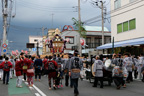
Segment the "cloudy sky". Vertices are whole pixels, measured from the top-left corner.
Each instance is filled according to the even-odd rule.
[[[14,16],[15,14],[15,18],[11,19],[11,21],[10,25],[11,25],[10,29],[8,33],[8,38],[10,41],[14,41],[16,43],[11,43],[9,44],[10,50],[14,50],[16,49],[20,50],[22,49],[26,49],[26,44],[28,41],[28,36],[31,35],[42,35],[41,30],[42,27],[49,28],[47,29],[54,28],[63,28],[64,25],[73,25],[72,17],[73,19],[73,17],[77,19],[78,17],[78,13],[76,7],[78,4],[78,0],[16,0],[16,8],[15,7],[15,2],[14,2],[12,15]],[[88,19],[101,15],[101,10],[92,5],[91,2],[93,0],[81,0],[81,14],[82,22],[83,22],[87,21],[85,25],[94,26],[101,26],[101,22],[100,19],[102,18],[96,18],[91,21]],[[110,9],[110,0],[102,0],[105,1],[105,5],[107,8],[107,13]],[[2,12],[0,12],[0,33],[2,34]],[[106,27],[110,30],[110,24],[106,19],[105,26]],[[52,24],[52,14],[54,14],[53,17],[53,27]],[[90,23],[94,21],[98,21],[94,23]],[[47,32],[47,30],[45,30],[45,35]],[[1,34],[0,38],[2,38],[2,36]],[[2,9],[0,6],[0,10]],[[106,16],[109,17],[109,15]],[[1,6],[1,1],[0,4]]]

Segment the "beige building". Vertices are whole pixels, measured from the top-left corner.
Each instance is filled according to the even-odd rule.
[[[123,53],[128,52],[135,55],[139,55],[142,52],[144,52],[144,34],[143,30],[144,14],[144,0],[111,0],[111,35],[112,39],[114,36],[114,43],[115,53],[119,53],[119,52],[123,54]],[[108,44],[106,44],[97,48],[98,49],[111,49],[112,47],[112,43]]]
[[[143,28],[144,16],[143,18],[144,14],[144,8],[143,4],[144,6],[144,1],[142,0],[111,0],[111,31],[112,37],[116,38],[115,39],[115,42],[120,41],[122,41],[132,39],[144,37]]]

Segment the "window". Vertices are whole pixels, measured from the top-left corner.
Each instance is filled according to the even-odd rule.
[[[91,38],[89,37],[86,38],[86,43],[91,43]]]
[[[130,0],[130,3],[135,1],[137,0]]]
[[[65,37],[65,39],[69,39],[69,43],[68,41],[67,44],[74,44],[74,37]]]
[[[124,22],[123,25],[123,32],[128,31],[128,21],[126,22]]]
[[[129,21],[129,30],[132,30],[136,28],[136,23],[135,19],[133,19]]]
[[[117,33],[121,33],[122,31],[122,24],[118,24],[117,27]]]
[[[117,33],[119,33],[131,30],[136,29],[136,19],[132,19],[132,20],[127,21],[117,25]]]
[[[117,9],[121,7],[121,0],[115,0],[114,3],[114,9]]]

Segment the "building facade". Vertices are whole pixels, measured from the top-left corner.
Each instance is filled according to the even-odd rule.
[[[86,34],[86,38],[80,38],[83,39],[85,43],[83,47],[82,45],[83,50],[82,53],[88,53],[90,51],[94,51],[96,48],[97,47],[101,45],[102,45],[102,28],[97,26],[84,26],[85,30],[87,31]],[[67,40],[68,38],[69,40],[70,41],[66,43],[66,50],[65,48],[64,53],[69,53],[74,50],[78,48],[79,33],[75,30],[66,30],[62,32],[62,37]],[[111,32],[106,28],[104,28],[104,38],[105,44],[108,43],[112,42],[111,41]]]
[[[117,45],[120,47],[115,48],[115,52],[117,53],[122,52],[120,53],[130,52],[132,54],[138,55],[142,52],[144,52],[144,44],[143,46],[144,42],[139,40],[144,39],[143,24],[144,20],[143,15],[144,17],[144,1],[142,0],[111,0],[111,34],[112,38],[114,37],[115,44],[119,44],[118,43],[122,45]],[[120,43],[124,43],[122,44]]]
[[[34,43],[35,44],[35,48],[29,49],[29,50],[31,54],[35,54],[37,50],[37,42],[38,44],[39,50],[39,54],[42,55],[43,51],[42,53],[43,47],[43,37],[41,36],[29,36],[29,43]]]
[[[139,38],[144,37],[143,30],[143,25],[144,17],[143,19],[144,13],[144,11],[141,10],[144,10],[144,1],[142,0],[111,0],[111,34],[113,38],[114,36],[115,42],[127,40]]]

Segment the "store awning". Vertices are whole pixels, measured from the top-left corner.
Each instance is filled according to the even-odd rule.
[[[139,45],[144,44],[144,38],[137,38],[139,39],[134,39],[122,41],[118,42],[114,42],[114,48],[118,47],[122,47],[135,45]],[[103,45],[96,48],[97,49],[107,49],[112,48],[112,43],[108,43],[108,44]]]

